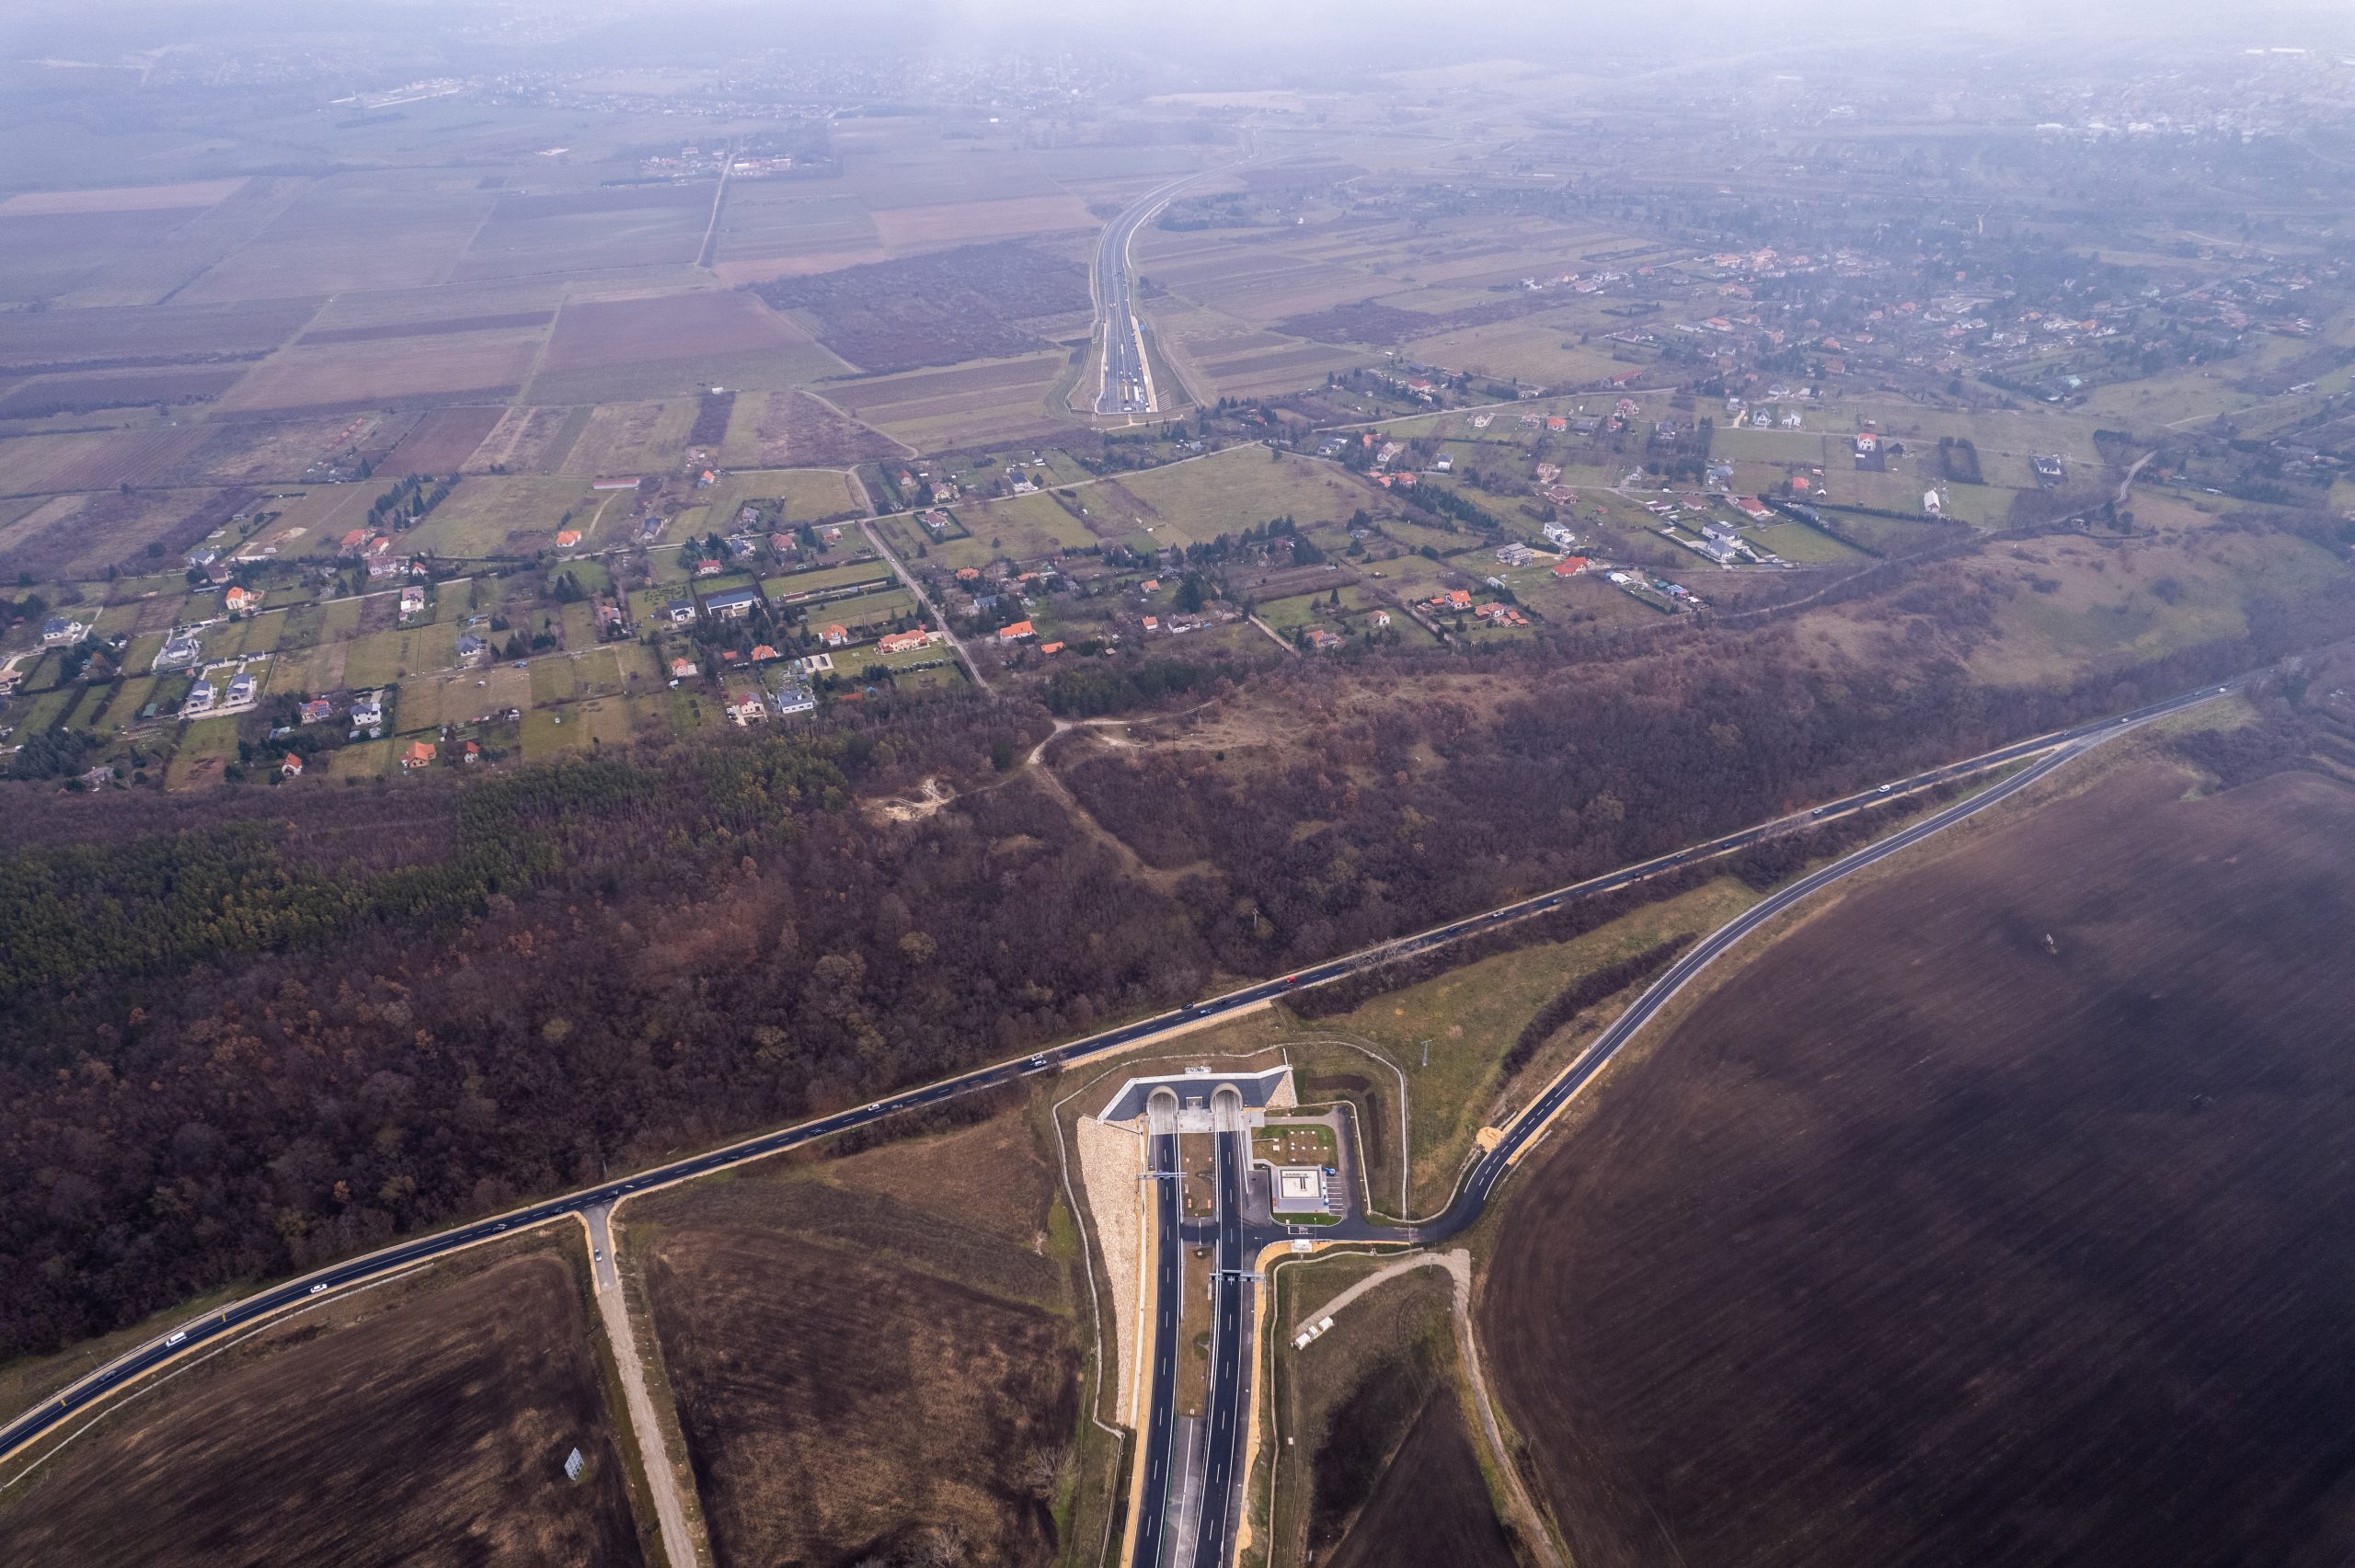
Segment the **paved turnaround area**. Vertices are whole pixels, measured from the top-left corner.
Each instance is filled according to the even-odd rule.
[[[1799,880],[1694,946],[1508,1130],[1506,1137],[1472,1169],[1449,1208],[1435,1221],[1395,1232],[1405,1243],[1441,1240],[1469,1224],[1517,1155],[1560,1108],[1667,1000],[1714,957],[1801,898],[2010,795],[2102,738],[2212,700],[2239,682],[2203,689],[1929,771],[1591,879],[1039,1052],[903,1091],[896,1095],[361,1255],[264,1289],[205,1314],[123,1355],[0,1427],[0,1458],[5,1458],[64,1420],[214,1340],[310,1299],[524,1229],[580,1215],[638,1191],[684,1181],[784,1151],[896,1114],[1104,1056],[1174,1028],[1189,1027],[1459,939],[1510,920],[1532,916],[1880,801],[2042,755],[2039,765]],[[1166,1403],[1151,1419],[1166,1420]]]

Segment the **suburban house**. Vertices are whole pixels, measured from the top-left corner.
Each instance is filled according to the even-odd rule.
[[[192,684],[181,706],[182,716],[189,716],[210,711],[214,704],[216,693],[210,682],[200,680]]]
[[[411,742],[401,756],[400,763],[405,773],[431,766],[437,759],[437,749],[430,742],[419,740]]]
[[[70,617],[52,616],[45,621],[42,631],[43,646],[53,647],[73,645],[86,636],[90,629],[87,624]]]
[[[224,597],[224,608],[233,615],[244,613],[258,608],[260,602],[260,596],[241,585],[233,585],[225,590]]]
[[[472,664],[485,658],[489,651],[487,642],[481,637],[469,634],[458,637],[455,644],[455,654],[462,663]]]
[[[257,690],[257,681],[252,674],[241,671],[229,682],[225,701],[230,705],[244,705],[252,703]]]
[[[303,702],[298,708],[298,722],[304,725],[326,722],[333,717],[333,705],[327,698],[321,696]]]
[[[1745,517],[1757,521],[1764,521],[1772,517],[1771,509],[1759,498],[1752,497],[1738,498],[1733,504]]]
[[[1544,535],[1548,542],[1558,546],[1566,548],[1576,544],[1577,535],[1568,525],[1557,522],[1545,524],[1543,531]]]
[[[290,752],[283,755],[281,768],[281,777],[291,778],[300,776],[304,769],[304,761],[299,755]]]
[[[1391,615],[1387,610],[1375,610],[1368,617],[1368,625],[1374,630],[1387,629],[1391,624]]]
[[[752,722],[764,720],[766,715],[762,697],[757,692],[746,691],[732,694],[726,704],[726,715],[740,727],[747,726]]]
[[[1026,619],[1001,628],[996,633],[997,641],[1002,645],[1007,645],[1026,639],[1036,637],[1037,632],[1033,623]]]
[[[918,650],[931,646],[939,639],[939,634],[929,629],[920,628],[914,630],[886,635],[878,643],[879,651],[885,654]]]
[[[1586,557],[1573,555],[1566,556],[1554,565],[1551,571],[1556,578],[1568,578],[1580,575],[1588,569],[1591,561]]]
[[[380,694],[373,692],[355,696],[350,704],[350,715],[351,724],[357,728],[373,728],[382,725],[384,717]]]
[[[406,586],[400,590],[399,613],[401,617],[406,618],[420,613],[425,609],[425,591],[420,586]]]
[[[742,617],[762,601],[758,589],[748,587],[706,595],[704,607],[707,613],[718,619],[735,619]]]
[[[692,660],[682,657],[673,658],[671,663],[671,675],[673,680],[682,680],[693,677],[698,673],[698,666]]]
[[[718,560],[711,558],[704,558],[697,561],[694,569],[694,575],[698,578],[716,576],[720,574],[724,569],[723,564]]]
[[[779,656],[777,650],[770,645],[764,643],[754,645],[749,656],[750,660],[756,663],[775,660]]]
[[[1331,651],[1341,647],[1345,639],[1328,629],[1317,626],[1311,626],[1304,629],[1303,639],[1312,651],[1322,652]]]
[[[672,624],[690,624],[696,619],[697,611],[694,601],[684,600],[672,602],[664,612]]]
[[[568,529],[557,532],[555,537],[556,546],[560,549],[569,550],[577,546],[580,542],[582,536],[580,531]]]
[[[806,687],[789,683],[778,687],[774,694],[775,712],[780,716],[787,716],[814,711],[816,704],[815,693]]]
[[[849,644],[851,637],[846,628],[839,624],[831,624],[824,627],[820,634],[821,641],[829,648],[842,647]]]
[[[1534,552],[1525,544],[1517,541],[1499,547],[1496,553],[1498,560],[1506,567],[1516,567],[1527,565],[1534,558]]]
[[[480,746],[477,741],[471,739],[465,741],[461,756],[462,762],[470,764],[479,762],[482,755]]]
[[[155,657],[153,667],[158,671],[189,667],[194,664],[201,655],[198,635],[192,631],[177,631],[168,635],[162,648]]]

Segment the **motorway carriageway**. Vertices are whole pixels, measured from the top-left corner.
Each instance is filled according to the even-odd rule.
[[[1189,1026],[1441,945],[1467,935],[1621,887],[1703,859],[1717,857],[1819,820],[2048,752],[2210,701],[2240,682],[2229,682],[1956,762],[1558,889],[1040,1052],[936,1082],[872,1104],[770,1133],[343,1262],[255,1294],[191,1322],[121,1356],[0,1428],[0,1459],[5,1459],[60,1422],[162,1366],[245,1325],[336,1289],[369,1281],[508,1232],[546,1224],[638,1192],[719,1171],[914,1109],[1078,1063],[1171,1028]],[[1446,1213],[1425,1230],[1432,1240],[1469,1222],[1519,1148],[1543,1126],[1534,1105],[1503,1143],[1478,1164]],[[1989,792],[1872,846],[1885,854],[1987,803],[1997,792]],[[1838,866],[1826,868],[1752,910],[1752,914],[1821,884]],[[1695,948],[1660,982],[1689,971],[1702,954],[1722,951],[1714,936]],[[1578,1086],[1566,1080],[1545,1099],[1565,1098]],[[1586,1059],[1601,1067],[1600,1047]]]

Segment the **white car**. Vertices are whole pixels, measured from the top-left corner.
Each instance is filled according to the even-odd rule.
[[[327,1284],[321,1283],[311,1287],[307,1294],[314,1296],[325,1292],[328,1288]]]

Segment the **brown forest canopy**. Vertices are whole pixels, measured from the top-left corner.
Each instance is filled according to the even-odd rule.
[[[1777,634],[1523,674],[1535,694],[1485,715],[1412,693],[1328,728],[1314,760],[1246,780],[1194,753],[1085,762],[1071,782],[1096,815],[1155,865],[1188,868],[1168,895],[1133,875],[1047,790],[1008,765],[1049,729],[1038,708],[933,707],[823,739],[773,736],[532,768],[465,785],[216,795],[157,834],[152,803],[27,795],[0,876],[0,1356],[42,1349],[115,1326],[225,1280],[264,1276],[977,1061],[1200,993],[1220,974],[1264,975],[1769,815],[1873,778],[2203,682],[2355,628],[2355,610],[2333,601],[2252,614],[2253,634],[2053,692],[1988,691],[1942,658],[1814,665]],[[853,804],[932,774],[959,791],[953,807],[918,824],[882,824]],[[1292,667],[1304,704],[1341,672]]]

